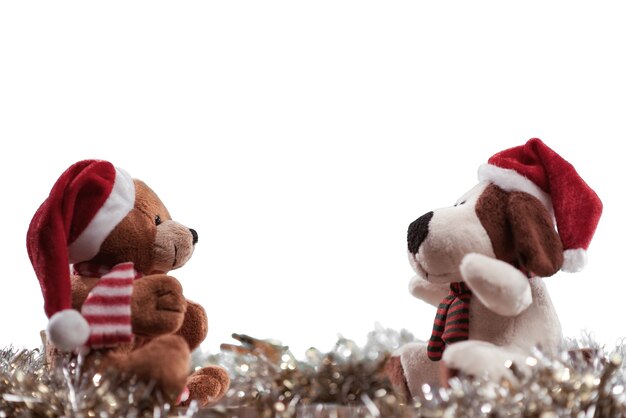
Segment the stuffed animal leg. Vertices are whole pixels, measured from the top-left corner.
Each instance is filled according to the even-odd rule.
[[[443,356],[443,361],[448,370],[446,376],[454,375],[460,372],[465,375],[472,376],[486,376],[492,381],[499,381],[504,378],[513,384],[518,384],[517,379],[510,367],[507,367],[509,362],[513,362],[518,370],[525,368],[525,361],[526,357],[522,351],[514,347],[501,347],[485,341],[468,340],[454,344],[447,348]]]
[[[188,378],[183,392],[180,397],[178,404],[182,406],[188,406],[194,399],[200,407],[212,404],[218,401],[226,392],[230,384],[230,380],[226,370],[221,367],[210,365],[202,368],[193,372]],[[208,319],[204,308],[199,304],[188,299],[186,305],[185,317],[182,325],[176,333],[185,339],[191,351],[199,347],[202,341],[206,338],[208,331]]]
[[[423,384],[436,385],[440,383],[445,372],[443,363],[433,362],[427,357],[427,343],[412,343],[404,346],[390,358],[386,366],[386,372],[392,384],[396,388],[397,392],[402,394],[408,399],[420,391]],[[437,307],[441,300],[448,294],[449,284],[436,284],[426,280],[419,274],[413,277],[409,284],[409,291],[413,296],[426,302],[433,306]]]
[[[168,400],[175,400],[185,384],[188,374],[190,359],[190,354],[187,344],[183,338],[175,335],[163,335],[153,339],[143,346],[129,353],[119,352],[111,352],[104,358],[102,366],[111,367],[131,375],[135,375],[145,381],[155,381]]]
[[[186,400],[181,401],[180,406],[188,406],[193,400],[197,401],[200,407],[212,404],[218,401],[226,392],[230,384],[230,380],[228,374],[222,367],[216,366],[208,366],[197,370],[188,377],[186,386],[189,393]]]

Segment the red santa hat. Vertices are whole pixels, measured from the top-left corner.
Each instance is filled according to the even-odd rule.
[[[478,171],[478,180],[491,182],[507,191],[522,191],[537,197],[554,215],[557,227],[564,249],[564,263],[561,269],[568,272],[576,272],[582,270],[586,264],[586,251],[595,232],[602,210],[602,203],[596,194],[578,174],[572,165],[538,139],[533,137],[524,145],[511,148],[495,154],[488,160],[488,164],[482,165]]]
[[[46,315],[50,318],[47,330],[48,337],[54,345],[63,350],[70,351],[83,345],[89,337],[89,326],[79,312],[71,309],[71,299],[70,264],[90,260],[98,253],[101,245],[111,232],[134,207],[135,193],[134,183],[127,173],[108,162],[96,160],[86,160],[76,163],[67,169],[55,183],[48,197],[39,208],[31,221],[27,235],[27,247],[29,256],[42,290]]]

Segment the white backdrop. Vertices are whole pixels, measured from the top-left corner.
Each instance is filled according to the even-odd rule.
[[[499,2],[372,2],[359,0],[351,2],[126,2],[0,2],[0,175],[2,190],[1,220],[0,345],[38,346],[38,331],[46,325],[40,291],[25,250],[25,234],[31,217],[65,167],[82,158],[107,159],[153,186],[177,220],[199,231],[200,240],[193,259],[175,274],[189,297],[203,303],[210,316],[210,333],[204,347],[214,350],[235,331],[284,341],[299,355],[312,344],[328,350],[339,332],[360,342],[377,321],[388,327],[407,328],[420,338],[428,338],[435,309],[411,297],[406,288],[412,273],[405,256],[407,224],[426,211],[451,204],[476,181],[476,168],[493,154],[537,135],[571,162],[605,202],[605,212],[589,251],[589,268],[576,275],[561,273],[547,280],[567,336],[588,328],[609,345],[626,334],[621,319],[626,276],[622,270],[625,224],[623,143],[626,138],[626,79],[624,10],[611,3],[526,2],[513,6]]]

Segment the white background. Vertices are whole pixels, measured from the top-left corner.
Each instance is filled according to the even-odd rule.
[[[201,237],[193,259],[174,275],[182,282],[187,296],[204,304],[210,316],[210,333],[204,347],[214,350],[235,331],[284,341],[299,355],[311,345],[329,350],[339,332],[360,342],[377,321],[390,328],[407,328],[422,338],[428,338],[435,309],[411,297],[406,288],[412,273],[406,258],[406,228],[411,221],[431,209],[451,204],[476,181],[476,169],[492,154],[537,136],[570,161],[604,201],[605,211],[589,252],[589,267],[580,274],[559,274],[546,280],[567,336],[586,328],[610,346],[626,333],[621,321],[626,280],[623,270],[625,221],[623,143],[626,138],[625,10],[604,2],[448,2],[368,2],[297,2],[1,2],[0,7],[0,140],[1,218],[0,345],[38,346],[38,331],[46,325],[39,286],[26,255],[25,236],[29,221],[63,169],[83,158],[107,159],[153,186],[178,221],[196,229]]]

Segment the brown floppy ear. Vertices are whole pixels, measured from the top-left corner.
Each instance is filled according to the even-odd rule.
[[[563,263],[563,249],[561,241],[553,225],[551,216],[543,204],[536,198],[528,193],[520,192],[510,192],[506,211],[519,263],[528,272],[543,277],[550,276],[558,272]]]

